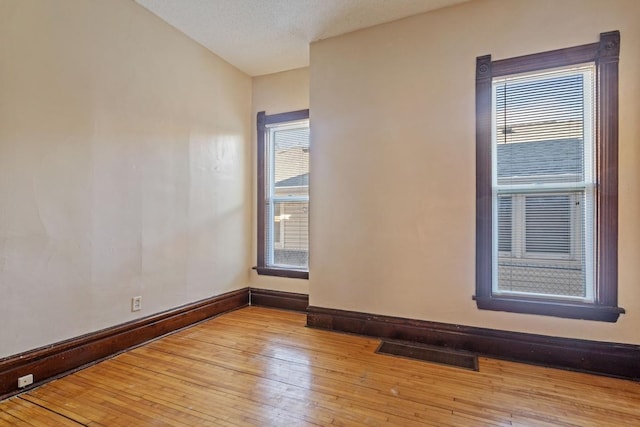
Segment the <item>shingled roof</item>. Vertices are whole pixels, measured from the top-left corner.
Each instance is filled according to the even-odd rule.
[[[583,140],[573,139],[550,140],[503,144],[497,144],[497,173],[499,178],[520,177],[533,177],[543,175],[559,175],[574,174],[580,177],[583,173],[583,144]]]
[[[309,173],[299,175],[295,176],[276,182],[275,186],[276,188],[283,187],[294,187],[309,186]]]

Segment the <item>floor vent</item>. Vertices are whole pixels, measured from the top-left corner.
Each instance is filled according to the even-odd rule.
[[[478,360],[475,354],[463,351],[458,351],[450,349],[413,343],[394,341],[382,341],[375,353],[399,356],[401,357],[457,367],[478,371]]]

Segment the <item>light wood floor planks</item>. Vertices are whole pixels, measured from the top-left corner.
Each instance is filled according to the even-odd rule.
[[[373,353],[379,340],[304,328],[305,316],[301,314],[248,306],[164,338],[0,403],[0,425],[47,426],[270,426],[338,425],[466,426],[640,426],[640,383],[481,358],[479,373]]]

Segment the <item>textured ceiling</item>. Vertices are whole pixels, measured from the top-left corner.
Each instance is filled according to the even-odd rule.
[[[266,74],[302,67],[309,65],[309,43],[315,41],[424,12],[464,2],[468,0],[135,0],[140,4],[176,28],[251,76]]]

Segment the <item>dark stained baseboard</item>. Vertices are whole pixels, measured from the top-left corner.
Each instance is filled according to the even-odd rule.
[[[478,371],[478,358],[476,353],[461,351],[437,346],[433,346],[404,341],[388,340],[382,340],[376,351],[376,353],[401,357],[410,359],[456,367]]]
[[[250,304],[256,306],[270,307],[301,312],[306,312],[309,304],[309,298],[307,294],[294,293],[262,289],[250,288]]]
[[[472,327],[339,310],[309,306],[307,312],[307,326],[322,329],[390,339],[408,341],[477,353],[489,357],[608,376],[640,381],[640,346],[636,345],[582,340]]]
[[[248,305],[249,301],[249,288],[244,288],[129,322],[119,325],[5,358],[0,360],[0,400],[43,384],[45,382],[104,359],[151,340],[212,317]],[[18,377],[33,373],[35,384],[23,389],[18,389],[17,384]]]

